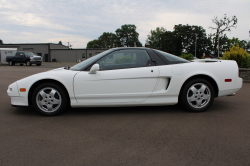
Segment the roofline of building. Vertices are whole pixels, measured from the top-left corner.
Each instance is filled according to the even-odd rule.
[[[77,49],[71,48],[73,49],[49,49],[52,50],[109,50],[107,49],[93,48],[89,49],[88,47],[88,49],[84,48],[75,48]]]
[[[59,45],[61,44],[55,43],[10,43],[8,44],[4,43],[0,45],[47,45],[52,44]],[[67,47],[69,46],[61,45]]]

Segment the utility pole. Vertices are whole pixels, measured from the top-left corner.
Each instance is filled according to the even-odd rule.
[[[219,58],[219,35],[218,37],[218,60]]]
[[[197,43],[197,39],[199,39],[199,37],[197,37],[197,34],[195,34],[196,36],[195,49],[195,59],[196,57],[196,51]]]

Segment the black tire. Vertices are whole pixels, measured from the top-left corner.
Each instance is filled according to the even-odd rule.
[[[179,98],[179,102],[182,107],[188,111],[195,112],[202,112],[209,108],[212,104],[214,100],[214,89],[210,82],[204,79],[198,78],[194,79],[193,79],[186,83],[185,84],[181,90]]]
[[[27,66],[31,66],[33,64],[28,60],[27,59],[26,64]]]
[[[32,94],[32,105],[36,111],[43,115],[50,116],[58,115],[65,111],[69,104],[69,101],[67,93],[64,88],[60,85],[56,83],[50,82],[46,83],[43,83],[39,85],[35,89]]]
[[[23,66],[23,64],[20,64],[20,66]]]
[[[41,66],[41,64],[36,64],[37,66]]]
[[[12,60],[10,60],[9,63],[10,66],[13,66],[14,64]]]

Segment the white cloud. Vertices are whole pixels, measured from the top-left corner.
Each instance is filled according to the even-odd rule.
[[[139,38],[143,45],[151,29],[156,29],[156,27],[163,27],[172,32],[174,25],[181,24],[185,24],[202,26],[208,34],[212,31],[208,27],[213,25],[211,19],[215,16],[222,17],[225,13],[229,16],[236,15],[239,20],[237,29],[232,29],[232,33],[226,33],[230,37],[237,37],[241,39],[250,39],[248,36],[249,26],[249,18],[250,12],[248,8],[250,2],[246,0],[231,1],[225,0],[220,1],[214,0],[207,1],[205,0],[191,0],[187,1],[183,0],[178,1],[164,0],[136,0],[132,1],[126,0],[104,0],[106,1],[98,0],[86,1],[73,0],[69,1],[63,0],[54,1],[44,0],[25,0],[21,1],[15,0],[0,0],[0,38],[5,43],[12,43],[53,42],[57,43],[60,39],[65,44],[69,41],[74,48],[85,47],[88,41],[98,38],[104,32],[115,32],[115,30],[125,24],[135,24],[140,35]]]

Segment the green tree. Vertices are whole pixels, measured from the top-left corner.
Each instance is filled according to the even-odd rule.
[[[186,25],[179,24],[174,26],[174,30],[173,32],[175,37],[176,43],[176,55],[180,55],[183,53],[181,52],[190,53],[194,55],[195,55],[195,51],[197,57],[201,57],[203,53],[210,53],[210,50],[209,50],[211,43],[209,39],[210,38],[207,38],[206,32],[204,28],[200,26],[196,26]],[[196,52],[195,50],[196,47]]]
[[[61,41],[59,41],[58,44],[63,45]]]
[[[139,41],[138,39],[139,35],[139,34],[136,30],[136,26],[132,24],[124,24],[126,25],[122,25],[120,29],[119,27],[115,32],[119,42],[119,46],[126,47],[124,46],[129,47],[134,47],[134,43],[136,43],[136,46],[141,47],[142,45]]]
[[[0,44],[3,44],[3,42],[0,38]]]
[[[181,40],[177,40],[179,39],[175,36],[174,32],[168,31],[167,30],[164,34],[162,41],[163,41],[163,46],[161,50],[175,55],[181,55],[182,51],[182,47]]]
[[[87,43],[87,47],[85,48],[101,48],[101,46],[99,45],[101,45],[99,40],[95,39],[95,40],[90,41]]]
[[[104,32],[98,39],[99,40],[100,48],[108,49],[111,48],[115,47],[119,45],[118,40],[116,34],[111,33],[107,32]]]
[[[236,28],[236,23],[237,25],[238,20],[236,16],[232,16],[231,18],[227,17],[226,13],[224,16],[224,17],[219,19],[217,16],[212,19],[212,22],[217,26],[213,27],[208,27],[211,29],[217,31],[214,33],[210,35],[214,36],[213,41],[213,51],[216,56],[218,53],[218,45],[221,45],[220,40],[219,40],[221,35],[222,36],[225,31],[231,31],[231,28]],[[220,51],[220,46],[219,49]]]
[[[156,30],[151,30],[149,35],[147,35],[147,37],[146,42],[150,44],[150,47],[156,49],[160,50],[164,50],[165,44],[164,40],[165,36],[166,29],[162,27],[157,27]]]
[[[241,43],[243,44],[242,48],[247,51],[248,50],[250,49],[250,41],[248,41],[242,40]]]

